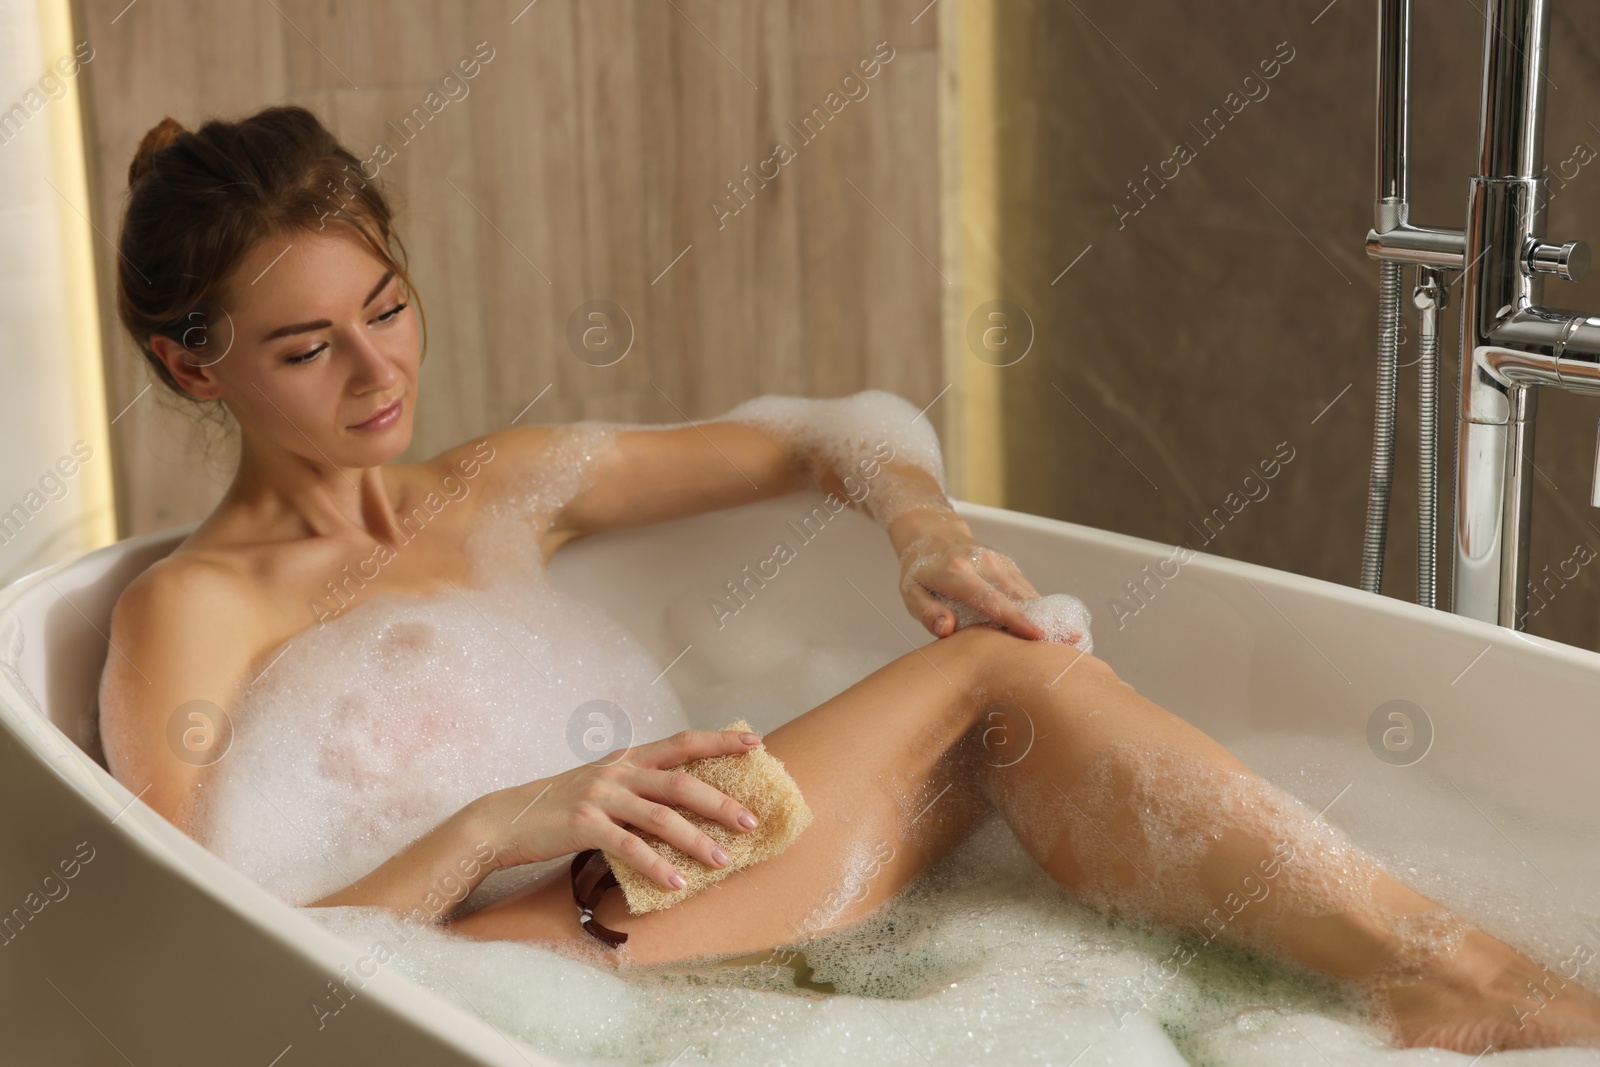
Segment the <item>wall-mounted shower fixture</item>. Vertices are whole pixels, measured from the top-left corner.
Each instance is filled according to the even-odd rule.
[[[1453,272],[1461,271],[1460,368],[1456,433],[1451,611],[1520,630],[1525,621],[1534,419],[1541,385],[1600,395],[1600,317],[1542,306],[1544,274],[1578,281],[1590,265],[1588,247],[1580,240],[1559,244],[1545,240],[1544,115],[1550,0],[1485,0],[1479,172],[1469,183],[1464,230],[1442,230],[1410,224],[1407,179],[1411,0],[1378,0],[1378,33],[1376,225],[1366,238],[1367,253],[1381,262],[1377,410],[1361,588],[1380,592],[1392,462],[1394,399],[1403,265],[1417,266],[1414,301],[1421,311],[1418,602],[1434,606],[1435,387],[1439,325]]]

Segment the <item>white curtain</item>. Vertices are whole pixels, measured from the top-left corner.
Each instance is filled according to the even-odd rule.
[[[0,0],[0,585],[63,558],[114,539],[109,446],[92,265],[87,196],[79,114],[82,79],[94,50],[69,23],[67,0]]]

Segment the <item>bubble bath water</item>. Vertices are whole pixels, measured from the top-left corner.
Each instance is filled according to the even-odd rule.
[[[1470,1063],[1472,1057],[1424,1049],[1392,1049],[1353,992],[1332,980],[1140,922],[1110,920],[1057,887],[1024,851],[997,815],[947,857],[865,921],[800,944],[811,983],[831,985],[831,994],[796,987],[791,971],[774,966],[665,966],[616,972],[540,943],[474,942],[439,929],[415,926],[398,935],[396,921],[373,908],[311,909],[308,914],[351,941],[353,958],[381,941],[404,946],[386,965],[561,1061],[641,1064],[696,1063],[923,1064],[948,1062],[1286,1065]],[[1558,855],[1586,896],[1557,905],[1531,886],[1539,877],[1517,867],[1490,828],[1470,826],[1471,808],[1424,775],[1397,779],[1360,744],[1307,736],[1269,735],[1234,744],[1231,749],[1272,781],[1319,796],[1352,783],[1342,824],[1386,866],[1420,889],[1554,965],[1578,939],[1600,944],[1600,859],[1579,854],[1561,834],[1516,842],[1532,862],[1548,869]],[[1541,1065],[1600,1064],[1595,1050],[1547,1049],[1503,1054],[1483,1061]],[[1412,812],[1417,824],[1397,827],[1394,811]],[[1420,835],[1415,825],[1459,829]],[[1494,811],[1492,798],[1474,794],[1473,802]]]

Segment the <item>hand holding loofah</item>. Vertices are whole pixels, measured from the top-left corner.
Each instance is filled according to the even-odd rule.
[[[729,855],[729,863],[720,868],[709,867],[652,834],[629,826],[630,830],[655,849],[683,874],[685,886],[676,890],[667,889],[607,850],[603,855],[626,897],[630,913],[636,915],[669,907],[740,869],[782,853],[811,822],[813,815],[781,761],[760,745],[746,753],[702,758],[684,764],[681,768],[750,809],[759,821],[755,828],[742,834],[678,805],[675,809],[720,846]],[[724,728],[730,730],[751,730],[748,723],[742,719]]]

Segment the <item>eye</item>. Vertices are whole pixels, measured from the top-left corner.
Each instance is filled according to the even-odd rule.
[[[290,365],[297,365],[308,363],[329,346],[325,343],[310,351],[296,356],[286,357],[283,362]],[[374,321],[386,324],[392,323],[402,311],[409,306],[409,302],[402,302],[392,309],[377,317]]]

